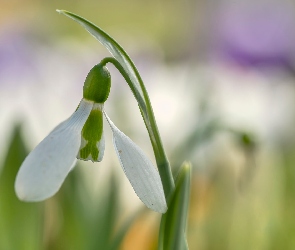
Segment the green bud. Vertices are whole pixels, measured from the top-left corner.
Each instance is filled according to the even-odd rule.
[[[111,77],[109,72],[108,69],[100,64],[97,64],[92,68],[88,74],[84,83],[83,92],[83,98],[88,100],[93,101],[96,103],[104,103],[107,99],[109,95],[111,84]]]

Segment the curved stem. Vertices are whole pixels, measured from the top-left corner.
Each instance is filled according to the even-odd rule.
[[[175,185],[170,166],[169,162],[166,156],[158,129],[149,97],[145,87],[142,81],[140,81],[140,86],[144,97],[143,101],[141,96],[136,89],[129,76],[125,70],[122,66],[115,58],[111,57],[106,57],[100,63],[105,66],[107,63],[111,63],[117,68],[124,78],[128,84],[137,101],[147,129],[149,134],[156,160],[157,165],[162,182],[165,195],[167,201],[168,198],[172,193],[175,187]],[[145,106],[140,104],[145,103]]]

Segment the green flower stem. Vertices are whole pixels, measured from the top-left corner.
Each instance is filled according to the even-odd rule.
[[[112,57],[108,57],[103,59],[100,64],[104,65],[108,63],[112,63],[119,71],[122,75],[128,84],[135,97],[139,104],[139,107],[149,134],[156,160],[157,165],[162,182],[165,194],[167,202],[168,201],[168,197],[172,194],[175,187],[174,181],[171,170],[169,162],[166,156],[158,129],[149,97],[145,87],[138,73],[138,77],[140,80],[140,86],[143,93],[144,101],[133,84],[128,74],[122,66],[116,59]],[[140,105],[140,103],[145,103],[145,106]]]

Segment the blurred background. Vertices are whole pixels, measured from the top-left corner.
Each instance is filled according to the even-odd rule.
[[[0,0],[0,141],[0,249],[129,249],[156,249],[160,215],[146,209],[136,196],[121,169],[112,146],[112,137],[109,128],[105,126],[106,150],[102,163],[79,162],[77,167],[70,174],[58,194],[43,203],[23,203],[18,201],[14,193],[14,179],[23,159],[57,124],[71,115],[82,97],[82,87],[88,71],[110,53],[74,21],[56,13],[55,9],[65,9],[84,17],[103,29],[122,45],[134,61],[147,87],[168,157],[175,174],[184,160],[192,161],[193,170],[191,198],[187,232],[190,249],[202,250],[295,249],[295,153],[295,73],[295,2],[290,0],[252,0],[244,1],[222,0],[218,1],[188,0],[175,1],[151,0],[74,1]],[[119,128],[136,142],[148,155],[155,162],[147,133],[136,103],[123,78],[111,65],[112,83],[111,95],[105,105],[107,113]]]

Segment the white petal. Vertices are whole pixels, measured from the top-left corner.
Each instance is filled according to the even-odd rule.
[[[115,126],[105,112],[104,113],[112,129],[113,133],[114,145],[121,165],[134,190],[143,203],[149,208],[155,211],[160,213],[164,213],[167,211],[167,207],[165,197],[161,180],[158,172],[151,162],[139,147],[128,137]]]
[[[22,164],[16,178],[15,187],[16,193],[20,200],[29,201],[40,201],[52,196],[57,192],[69,172],[73,167],[76,161],[76,157],[81,141],[81,131],[85,122],[88,117],[94,103],[82,99],[78,108],[70,118],[60,124],[45,138],[37,146],[26,158]]]

